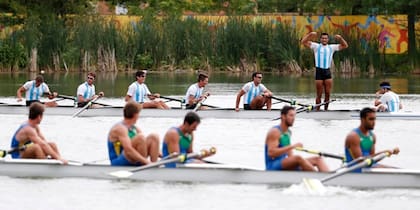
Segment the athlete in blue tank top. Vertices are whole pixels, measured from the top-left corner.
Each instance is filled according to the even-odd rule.
[[[325,163],[321,157],[316,157],[304,158],[298,155],[293,155],[293,149],[297,147],[303,147],[302,143],[291,144],[290,140],[291,134],[289,127],[293,126],[295,118],[296,112],[294,107],[288,106],[283,106],[281,113],[281,120],[280,125],[275,126],[269,130],[266,137],[265,146],[265,156],[266,170],[295,170],[316,171],[316,167],[320,171],[329,171],[328,167]]]
[[[169,129],[166,133],[164,137],[162,149],[162,153],[164,157],[174,153],[181,154],[187,154],[193,152],[193,147],[194,137],[193,133],[197,128],[200,123],[200,117],[194,112],[189,112],[185,115],[183,124],[177,127],[173,127]],[[171,168],[176,167],[176,163],[166,164],[165,167]],[[187,162],[202,162],[194,159]]]
[[[399,151],[398,147],[393,150],[395,151],[388,151],[388,150],[375,153],[376,135],[371,131],[374,129],[376,118],[376,111],[372,108],[365,108],[360,111],[360,126],[352,130],[347,136],[345,142],[345,150],[346,162],[348,163],[360,157],[371,157],[384,152],[389,152],[392,154],[397,154]],[[363,169],[357,169],[352,172],[361,172]],[[375,167],[385,167],[382,165],[374,164]]]
[[[16,137],[17,133],[22,129],[27,126],[29,126],[28,123],[25,123],[21,125],[14,134],[12,138],[11,144],[11,148],[20,148],[24,145],[33,143],[29,140],[28,140],[24,142],[22,141],[21,143]],[[11,153],[12,158],[20,158],[19,150],[18,150]]]
[[[159,137],[155,134],[151,134],[146,137],[142,135],[140,129],[135,126],[139,116],[140,106],[136,102],[132,101],[126,104],[123,109],[124,117],[123,121],[113,126],[109,132],[107,142],[109,157],[112,166],[135,165],[143,165],[157,161],[159,154]]]

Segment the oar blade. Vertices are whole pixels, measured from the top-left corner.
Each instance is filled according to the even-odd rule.
[[[305,188],[309,193],[314,194],[323,194],[326,192],[326,188],[322,183],[321,181],[317,179],[303,178],[302,182]]]
[[[118,170],[120,171],[115,171],[108,173],[109,175],[119,178],[127,178],[133,175],[133,173],[129,171],[125,170]]]

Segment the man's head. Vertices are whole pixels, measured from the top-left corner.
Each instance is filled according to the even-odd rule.
[[[254,81],[254,83],[260,84],[262,79],[262,73],[260,72],[254,72],[252,75],[252,81]]]
[[[29,108],[29,118],[30,120],[34,120],[39,119],[39,122],[41,122],[42,117],[45,110],[45,109],[44,105],[38,102],[35,102],[31,104]]]
[[[327,45],[329,41],[329,34],[325,32],[324,32],[322,33],[321,33],[320,37],[320,41],[322,45]]]
[[[381,87],[381,89],[391,90],[391,85],[388,81],[385,81],[381,82],[379,86]]]
[[[35,86],[38,87],[44,82],[44,79],[42,75],[38,75],[35,79]]]
[[[288,127],[293,126],[293,125],[295,118],[296,112],[294,107],[286,105],[286,106],[283,107],[281,111],[281,122],[286,124]]]
[[[93,83],[96,78],[96,74],[93,72],[89,72],[87,75],[87,80],[88,84],[93,84]]]
[[[196,130],[201,121],[200,118],[197,113],[193,112],[189,112],[185,115],[183,125],[186,127],[187,131],[187,133],[191,133]]]
[[[138,118],[140,110],[141,110],[141,105],[133,101],[130,101],[129,103],[128,101],[124,107],[123,111],[124,117],[125,119],[129,119]]]
[[[198,76],[197,82],[198,80],[199,87],[205,87],[208,83],[208,75],[204,73],[200,73]]]
[[[361,127],[365,128],[367,130],[373,130],[375,125],[376,117],[376,112],[374,109],[367,107],[365,108],[363,108],[360,112]]]
[[[146,77],[146,71],[138,70],[140,71],[137,71],[135,75],[136,81],[140,82],[144,82],[144,81]]]

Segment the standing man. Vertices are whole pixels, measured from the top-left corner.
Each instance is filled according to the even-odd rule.
[[[379,84],[380,88],[381,89],[376,92],[376,96],[377,98],[374,103],[375,106],[377,111],[384,112],[396,112],[402,109],[402,104],[399,97],[396,93],[391,90],[391,85],[388,81],[384,81]]]
[[[124,118],[122,121],[113,126],[109,132],[107,141],[109,157],[112,166],[139,166],[148,164],[151,162],[156,162],[159,155],[159,136],[156,134],[151,134],[147,136],[143,135],[140,129],[135,125],[139,117],[141,106],[132,101],[125,104],[124,109],[123,108]],[[150,160],[147,158],[150,157]]]
[[[93,84],[96,78],[96,74],[93,72],[89,72],[87,76],[87,80],[83,83],[78,86],[77,91],[77,107],[83,107],[89,103],[91,101],[104,96],[104,92],[100,91],[98,95],[96,95],[95,90],[95,85]],[[92,107],[98,107],[98,105],[92,103]]]
[[[374,109],[370,108],[365,108],[360,111],[360,123],[359,127],[352,130],[347,136],[345,140],[345,154],[346,158],[345,159],[347,163],[351,162],[355,164],[353,160],[357,159],[361,157],[372,157],[377,155],[381,153],[388,152],[391,154],[398,154],[400,149],[396,148],[392,151],[387,150],[376,153],[375,149],[376,141],[376,136],[373,131],[375,125],[376,117],[376,113]],[[383,165],[375,164],[375,167],[388,167]],[[361,169],[357,170],[354,172],[360,172],[363,170]]]
[[[200,123],[200,117],[194,112],[188,112],[185,116],[183,124],[177,127],[173,127],[168,130],[165,135],[163,140],[162,153],[163,157],[167,156],[174,153],[180,154],[184,154],[193,153],[193,145],[194,137],[193,133],[197,128]],[[176,163],[169,163],[164,166],[172,168],[176,167]],[[196,162],[202,162],[197,160],[196,160]],[[204,156],[203,158],[208,156]]]
[[[68,163],[67,159],[62,158],[55,143],[47,141],[44,136],[41,132],[39,126],[43,118],[43,114],[45,110],[44,105],[38,102],[35,102],[30,105],[29,110],[29,114],[28,121],[22,124],[17,130],[13,136],[11,142],[11,148],[17,148],[16,152],[11,152],[12,158],[44,159],[51,158],[61,161],[64,165]]]
[[[332,79],[330,68],[333,61],[333,55],[335,51],[339,51],[348,47],[347,42],[339,35],[335,35],[335,39],[339,41],[340,44],[328,44],[329,40],[329,36],[328,33],[321,33],[320,39],[320,43],[309,41],[317,36],[317,32],[311,32],[302,38],[301,43],[314,51],[316,72],[315,74],[316,94],[316,105],[321,103],[322,94],[324,91],[325,95],[324,102],[330,101],[330,95],[333,82]],[[325,110],[328,110],[328,102],[325,106]],[[321,109],[317,106],[317,110]]]
[[[297,147],[303,147],[302,143],[291,144],[291,131],[288,129],[293,125],[295,118],[296,112],[294,107],[288,106],[284,106],[281,111],[281,120],[280,125],[275,126],[269,130],[266,138],[265,147],[265,156],[266,170],[294,170],[315,171],[317,170],[323,172],[329,171],[328,167],[324,161],[321,157],[316,157],[304,158],[298,155],[293,155],[293,149]]]
[[[142,104],[142,108],[152,108],[165,109],[169,109],[169,105],[168,107],[163,101],[159,100],[156,99],[160,97],[160,93],[151,94],[146,84],[145,85],[146,73],[145,71],[137,71],[135,75],[136,79],[136,81],[131,84],[128,89],[125,99],[126,102],[130,101],[134,101],[138,103]],[[146,96],[151,101],[145,101]]]
[[[207,92],[204,93],[204,89],[207,84],[208,84],[208,75],[201,72],[198,76],[197,83],[191,85],[188,89],[185,96],[186,108],[187,109],[195,109],[195,108],[199,102],[201,102],[207,98],[210,94],[211,93]],[[204,106],[201,106],[200,109],[205,109],[208,107]]]
[[[51,93],[48,86],[44,81],[44,77],[40,75],[35,78],[35,80],[28,81],[22,86],[17,90],[17,100],[18,102],[22,101],[22,93],[25,93],[26,102],[26,106],[30,106],[32,103],[36,102],[40,102],[40,97],[44,95],[48,95],[48,98],[51,99],[55,98],[58,94],[55,92]],[[48,107],[54,107],[58,104],[54,101],[49,101],[44,104]]]
[[[245,95],[244,100],[244,109],[247,110],[252,110],[261,109],[265,106],[267,106],[267,110],[270,111],[271,109],[272,102],[271,101],[272,92],[268,89],[261,83],[262,79],[262,73],[258,72],[254,72],[252,75],[252,81],[249,82],[244,85],[237,95],[235,109],[235,111],[239,111],[239,104],[242,96]]]

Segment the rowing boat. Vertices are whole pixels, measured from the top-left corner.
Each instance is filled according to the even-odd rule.
[[[213,108],[215,109],[200,110],[196,112],[202,117],[207,118],[234,119],[272,119],[280,117],[280,109],[274,109],[270,111],[262,110],[242,110],[238,112],[231,108]],[[298,118],[306,119],[325,120],[344,120],[359,119],[359,110],[330,110],[326,111],[318,111],[302,112],[297,115]],[[177,108],[173,108],[168,110],[154,109],[143,109],[141,112],[141,117],[168,118],[183,118],[187,112],[192,110],[188,110]],[[118,117],[123,115],[123,107],[111,106],[104,107],[88,109],[80,113],[78,116],[83,117],[109,117],[116,116]],[[399,112],[395,113],[377,112],[377,119],[384,119],[388,120],[392,119],[399,120],[420,120],[420,113],[412,112]],[[72,116],[82,108],[75,108],[72,106],[60,106],[58,107],[48,107],[45,111],[44,115],[49,115]],[[28,115],[28,109],[26,106],[18,105],[8,105],[6,106],[0,106],[0,114]]]
[[[80,163],[65,165],[61,165],[59,161],[53,160],[13,159],[6,159],[0,159],[0,175],[3,176],[29,178],[80,178],[103,179],[126,179],[134,181],[162,181],[173,182],[228,183],[257,184],[266,184],[284,186],[301,183],[303,178],[309,178],[318,179],[330,174],[328,173],[305,172],[291,171],[265,171],[241,166],[218,164],[187,164],[183,167],[175,168],[153,168],[136,172],[132,176],[125,178],[118,178],[110,175],[111,172],[122,170],[129,170],[134,167],[120,167],[110,166],[106,164],[84,164]],[[339,186],[361,188],[420,188],[420,170],[390,169],[369,169],[361,173],[350,173],[332,180],[326,182],[325,185]]]

